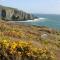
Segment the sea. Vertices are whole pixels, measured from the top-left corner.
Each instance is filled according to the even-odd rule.
[[[21,21],[15,21],[19,23],[20,23],[20,22],[24,24],[32,25],[39,26],[44,26],[55,29],[59,29],[60,31],[60,15],[54,14],[33,14],[33,15],[38,17],[38,19],[31,20]]]

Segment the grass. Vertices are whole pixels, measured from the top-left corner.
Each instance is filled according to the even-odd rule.
[[[26,60],[24,59],[29,60],[59,60],[57,58],[60,58],[60,57],[57,56],[59,55],[60,56],[59,54],[60,52],[59,53],[55,53],[59,51],[60,51],[60,32],[54,30],[46,27],[32,26],[21,24],[17,24],[13,23],[13,24],[9,22],[4,21],[0,21],[0,60]],[[45,38],[40,36],[44,34],[45,34],[49,35]]]

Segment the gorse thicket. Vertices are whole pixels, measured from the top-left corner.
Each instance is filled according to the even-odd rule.
[[[3,40],[1,41],[0,42],[0,60],[54,60],[54,56],[53,52],[50,51],[46,48],[40,47],[42,48],[38,48],[34,46],[33,45],[31,42],[17,41]]]

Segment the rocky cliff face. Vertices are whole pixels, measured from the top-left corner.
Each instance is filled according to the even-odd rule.
[[[0,19],[7,20],[12,20],[17,21],[15,20],[19,21],[24,20],[30,20],[35,18],[32,16],[33,15],[22,11],[16,10],[18,9],[8,7],[2,6],[0,4]]]

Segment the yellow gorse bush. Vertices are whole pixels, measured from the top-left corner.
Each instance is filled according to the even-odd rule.
[[[0,41],[0,51],[3,50],[2,53],[2,55],[6,56],[4,55],[7,54],[7,56],[11,58],[11,56],[13,56],[12,59],[13,59],[15,55],[16,58],[18,55],[20,59],[20,57],[24,59],[25,58],[27,58],[29,60],[29,59],[34,60],[34,59],[39,60],[49,60],[47,59],[52,60],[54,60],[54,56],[53,52],[52,52],[45,48],[38,48],[34,46],[33,46],[31,42],[17,41],[11,41],[7,40],[9,41],[5,40],[1,40],[3,41]],[[4,52],[3,53],[3,51],[4,51]],[[1,55],[1,54],[0,53],[0,55]],[[21,55],[19,55],[19,54],[20,54]]]

